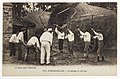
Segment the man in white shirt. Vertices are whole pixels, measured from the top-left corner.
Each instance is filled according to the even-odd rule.
[[[48,28],[48,30],[43,33],[40,38],[41,46],[41,64],[45,64],[45,59],[46,59],[46,64],[50,64],[50,46],[52,46],[53,37],[52,28]],[[46,54],[46,58],[45,58],[45,54]],[[45,53],[45,52],[46,52],[47,53]]]
[[[60,32],[57,28],[56,26],[55,31],[58,35],[58,37],[59,49],[60,52],[63,52],[63,44],[65,36],[65,34],[63,30],[64,29],[60,29]]]
[[[16,34],[12,34],[12,35],[9,40],[9,44],[10,52],[10,56],[15,56],[16,50],[15,46],[16,47],[15,45],[18,33],[17,31]]]
[[[77,56],[73,53],[73,49],[74,37],[74,33],[68,29],[67,32],[67,36],[66,34],[65,39],[68,39],[68,44],[70,54],[71,52],[75,57]]]
[[[79,36],[84,39],[85,44],[84,51],[84,57],[87,58],[88,58],[88,49],[91,41],[91,37],[90,33],[85,30],[87,29],[83,29],[83,33],[78,27],[78,30],[82,36]]]
[[[27,61],[28,59],[29,51],[33,52],[32,51],[35,53],[35,61],[37,57],[37,53],[39,53],[40,49],[40,44],[38,39],[34,34],[29,40],[27,44],[27,53],[25,55],[24,61]],[[38,50],[38,51],[37,52],[37,50]]]
[[[98,45],[97,54],[98,54],[97,59],[98,63],[100,60],[100,56],[101,58],[101,60],[104,61],[103,46],[104,46],[103,41],[103,34],[102,34],[100,29],[98,29],[95,31],[92,27],[91,31],[92,30],[96,36],[94,36],[95,40],[97,37],[98,41]],[[96,31],[97,31],[97,32],[96,33]]]
[[[17,37],[16,43],[17,45],[18,54],[18,58],[16,59],[21,60],[22,60],[22,45],[26,44],[24,42],[24,33],[26,32],[26,28],[22,28]]]

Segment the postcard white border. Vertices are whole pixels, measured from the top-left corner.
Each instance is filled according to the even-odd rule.
[[[117,38],[118,42],[116,43],[118,43],[117,48],[117,62],[118,60],[117,65],[118,70],[117,68],[118,72],[116,73],[119,75],[115,76],[36,76],[36,77],[34,76],[30,77],[32,76],[23,77],[25,76],[21,77],[14,77],[16,76],[12,77],[7,76],[9,77],[2,77],[2,71],[0,73],[1,78],[4,79],[62,79],[60,78],[65,79],[120,79],[120,56],[119,51],[120,53],[120,47],[119,49],[120,45],[120,41],[119,43],[120,37],[120,31],[119,33],[120,29],[120,18],[119,20],[120,14],[119,16],[120,12],[120,9],[119,11],[120,5],[120,1],[118,0],[98,0],[97,2],[117,2],[118,4],[118,8],[117,6],[118,11],[117,15],[118,14],[117,18],[118,16],[117,20],[118,18],[117,23],[118,23],[117,26],[117,33],[118,37]],[[1,27],[0,31],[0,35],[1,33],[0,38],[0,43],[1,41],[0,46],[0,70],[2,70],[2,32],[3,28],[2,29],[3,24],[2,22],[3,18],[2,9],[3,11],[2,7],[2,3],[5,2],[50,2],[48,1],[55,2],[60,2],[57,0],[40,0],[42,1],[38,0],[3,0],[5,1],[0,1],[0,29]],[[61,3],[61,1],[64,2],[95,2],[97,1],[95,0],[60,0]]]

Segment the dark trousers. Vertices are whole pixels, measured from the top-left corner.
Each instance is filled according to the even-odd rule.
[[[68,41],[69,52],[71,56],[78,57],[76,55],[73,51],[73,47],[74,41],[70,41],[69,43]]]
[[[69,42],[68,45],[69,49],[69,53],[73,53],[73,43],[75,42],[71,41],[73,42]]]
[[[85,58],[87,55],[88,57],[88,55],[89,49],[88,51],[90,43],[91,42],[85,42],[84,53]]]
[[[22,58],[22,43],[18,43],[16,44],[18,53],[18,58],[16,59],[21,60]]]
[[[16,51],[15,44],[16,43],[13,43],[9,42],[10,54],[10,56],[15,56]]]
[[[32,53],[30,52],[35,53],[35,59],[34,60],[38,59],[37,58],[37,54],[36,49],[33,45],[31,46],[27,46],[27,53],[25,55],[24,61],[28,61],[28,57],[29,53]]]
[[[63,39],[59,39],[59,50],[62,51],[63,49]]]
[[[88,49],[90,44],[90,42],[85,42],[85,45],[84,50],[87,54],[88,53]]]

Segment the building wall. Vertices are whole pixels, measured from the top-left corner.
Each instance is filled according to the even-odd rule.
[[[35,27],[28,27],[27,34],[27,40],[29,40],[35,33]]]
[[[13,31],[12,20],[12,4],[10,3],[3,3],[3,48],[4,46],[3,52],[5,52],[8,48],[8,44],[9,46],[8,42],[11,35]]]

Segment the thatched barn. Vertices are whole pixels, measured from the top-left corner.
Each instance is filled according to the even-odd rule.
[[[57,24],[61,26],[62,25],[66,23],[70,22],[70,25],[67,27],[69,28],[73,30],[75,30],[77,27],[81,27],[82,28],[84,24],[85,26],[85,28],[88,29],[92,27],[96,29],[99,28],[101,28],[103,31],[104,32],[110,28],[112,28],[112,32],[114,32],[114,35],[118,35],[116,34],[117,24],[117,17],[115,12],[114,11],[99,7],[89,5],[85,3],[70,3],[72,4],[65,3],[67,4],[62,4],[58,5],[52,13],[49,20],[49,25]],[[63,12],[62,12],[63,10],[67,9],[68,7],[69,9]],[[59,14],[61,12],[63,13]],[[75,28],[72,27],[74,26]]]
[[[64,28],[65,32],[67,28],[71,29],[74,33],[75,31],[76,37],[74,38],[78,40],[79,38],[77,29],[78,27],[82,29],[84,28],[87,29],[93,36],[93,31],[92,33],[91,28],[94,28],[95,30],[99,28],[100,29],[101,29],[104,36],[104,43],[106,47],[115,45],[116,47],[117,43],[117,40],[116,42],[117,36],[117,19],[116,12],[114,12],[114,11],[99,7],[86,4],[87,3],[63,3],[62,5],[62,3],[58,5],[54,10],[51,15],[49,19],[48,25],[53,28],[55,28],[54,24],[58,24],[59,26],[63,26],[62,25],[67,23],[68,25],[65,27]],[[94,50],[94,49],[96,46],[96,42],[91,42],[91,46],[90,51]],[[79,44],[78,45],[82,45],[78,43],[79,41],[80,43],[80,40],[76,42]],[[83,46],[81,47],[79,46],[79,48],[84,48]]]

